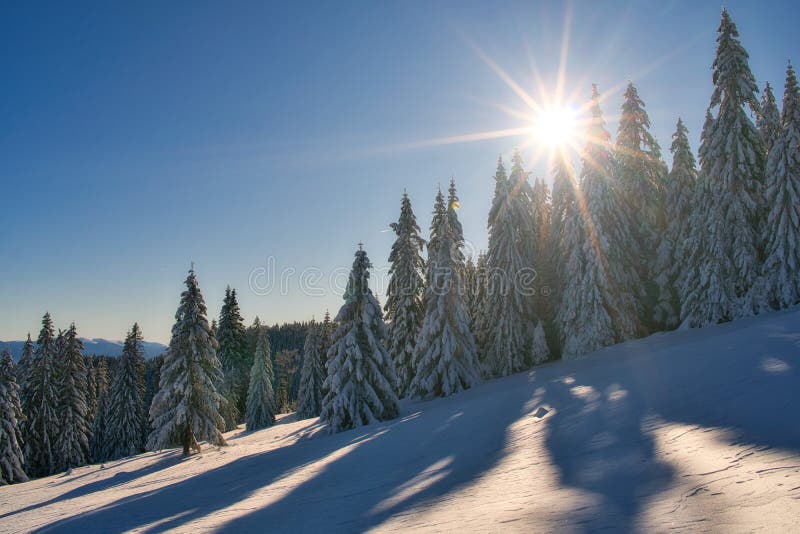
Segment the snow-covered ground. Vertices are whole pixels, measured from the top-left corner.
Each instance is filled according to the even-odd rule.
[[[295,422],[288,416],[273,428],[250,434],[240,431],[229,434],[230,447],[183,459],[177,451],[151,453],[0,489],[0,531],[111,532],[125,530],[149,532],[188,531],[332,532],[373,530],[486,531],[535,531],[634,530],[797,531],[800,522],[800,308],[787,311],[700,330],[674,332],[612,347],[577,361],[550,364],[504,379],[488,382],[464,394],[429,402],[404,402],[400,419],[336,435],[327,435],[315,420]]]

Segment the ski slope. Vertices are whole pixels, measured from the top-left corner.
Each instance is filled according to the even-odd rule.
[[[309,532],[398,531],[582,531],[598,529],[664,531],[797,531],[800,515],[800,308],[704,329],[661,334],[605,349],[577,361],[552,363],[503,379],[487,382],[463,394],[428,402],[404,402],[400,419],[331,436],[315,420],[295,421],[288,415],[275,427],[254,433],[236,431],[228,435],[230,446],[183,459],[177,450],[146,454],[0,489],[0,532],[95,532],[137,531]]]

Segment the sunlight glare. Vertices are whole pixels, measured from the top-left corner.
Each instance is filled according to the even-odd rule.
[[[574,142],[576,134],[576,111],[569,107],[561,107],[557,108],[543,110],[537,116],[534,123],[534,130],[537,141],[544,143],[552,147],[563,147]]]

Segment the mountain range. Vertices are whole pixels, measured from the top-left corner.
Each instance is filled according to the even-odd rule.
[[[123,341],[116,341],[99,338],[90,339],[86,338],[81,338],[84,345],[84,353],[88,355],[118,356],[122,354]],[[161,343],[144,341],[143,346],[145,358],[149,359],[157,356],[165,351],[167,347]],[[10,350],[15,361],[17,361],[21,355],[25,341],[0,341],[0,352],[6,348]]]

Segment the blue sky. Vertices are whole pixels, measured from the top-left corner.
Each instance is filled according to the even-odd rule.
[[[340,296],[326,288],[322,296],[305,295],[298,275],[311,267],[323,277],[305,284],[325,289],[330,275],[350,266],[356,243],[362,240],[376,268],[385,266],[392,238],[387,226],[398,215],[400,195],[407,188],[425,235],[436,186],[455,176],[462,201],[461,215],[467,239],[483,249],[496,158],[520,145],[533,175],[546,175],[546,161],[536,156],[528,135],[458,143],[425,143],[430,140],[528,125],[505,109],[526,110],[526,105],[489,64],[488,57],[537,102],[556,86],[567,12],[571,12],[564,88],[576,107],[590,95],[590,83],[599,84],[612,134],[626,81],[633,80],[647,105],[655,133],[666,153],[677,117],[682,115],[695,142],[711,92],[710,70],[720,4],[677,0],[654,2],[278,2],[5,3],[1,9],[0,153],[3,207],[0,219],[3,264],[0,279],[0,339],[21,339],[29,330],[35,335],[42,314],[48,309],[61,328],[74,320],[83,336],[120,339],[135,320],[148,339],[166,342],[186,271],[193,260],[211,315],[217,315],[226,283],[238,289],[246,321],[257,315],[269,322],[304,320],[339,308]],[[795,31],[800,9],[794,2],[727,1],[760,87],[769,79],[781,96],[786,59],[800,60],[800,42]],[[283,291],[258,294],[249,289],[251,275],[270,261],[280,270],[294,269]]]

